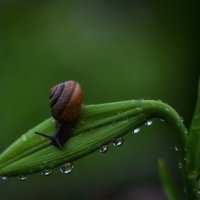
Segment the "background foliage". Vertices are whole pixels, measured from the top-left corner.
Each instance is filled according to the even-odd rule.
[[[0,1],[0,79],[1,101],[0,108],[1,112],[0,123],[0,151],[4,150],[7,146],[24,132],[49,117],[50,113],[48,98],[50,87],[59,82],[70,79],[78,80],[82,85],[85,95],[84,100],[85,104],[91,104],[141,98],[148,99],[161,99],[174,107],[189,125],[195,104],[199,73],[198,67],[195,66],[195,5],[186,2],[181,4],[173,2],[139,1],[50,1],[19,1]],[[174,149],[174,145],[170,139],[169,128],[164,124],[156,120],[151,127],[143,127],[139,135],[126,135],[123,147],[119,148],[110,147],[108,153],[104,154],[97,152],[75,163],[74,172],[68,176],[64,176],[55,170],[51,177],[43,177],[39,174],[30,176],[28,180],[22,183],[14,179],[0,182],[1,195],[5,200],[14,198],[29,199],[41,199],[45,198],[52,199],[127,199],[142,194],[159,195],[151,199],[163,199],[160,193],[160,186],[157,174],[157,159],[162,156],[166,161],[180,188],[181,179],[177,165],[177,156]]]

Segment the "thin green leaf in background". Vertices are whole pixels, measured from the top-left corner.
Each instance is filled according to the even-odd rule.
[[[166,195],[169,199],[170,200],[176,200],[180,199],[177,192],[177,188],[175,186],[174,181],[173,181],[171,176],[165,164],[164,160],[160,159],[159,158],[158,165],[158,169],[160,178],[162,185],[163,188],[166,194]]]

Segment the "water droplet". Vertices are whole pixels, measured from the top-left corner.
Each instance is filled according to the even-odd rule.
[[[47,176],[51,174],[52,173],[52,169],[45,169],[41,171],[41,174],[45,176]]]
[[[7,180],[9,178],[5,176],[1,176],[2,181],[3,180]]]
[[[200,190],[197,190],[197,196],[200,196]]]
[[[144,99],[140,98],[139,101],[140,105],[142,105],[144,101]]]
[[[27,177],[23,175],[19,175],[18,178],[20,181],[24,181],[27,180]]]
[[[72,173],[71,172],[74,167],[72,163],[66,163],[62,165],[61,164],[60,169],[61,173],[66,174]]]
[[[122,139],[121,137],[116,139],[112,142],[113,146],[121,146],[123,143],[123,138]]]
[[[134,128],[132,132],[134,133],[132,134],[138,134],[140,132],[140,128],[138,127],[139,128]]]
[[[25,142],[27,141],[27,136],[25,135],[22,136],[22,141]]]
[[[185,128],[185,133],[187,136],[188,132],[189,132],[187,128]]]
[[[98,150],[102,153],[104,153],[108,151],[108,147],[109,146],[105,145],[103,146]]]
[[[140,102],[144,102],[144,99],[142,98],[139,99]]]
[[[178,151],[178,148],[175,144],[175,151]]]
[[[182,116],[180,116],[180,119],[183,123],[184,121],[184,120]]]
[[[179,161],[178,166],[181,170],[182,166],[182,163],[180,162]]]
[[[153,121],[151,120],[149,120],[145,122],[145,125],[149,126],[152,125]]]

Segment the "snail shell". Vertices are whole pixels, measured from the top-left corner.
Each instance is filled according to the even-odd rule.
[[[72,121],[78,118],[80,114],[81,106],[83,99],[83,93],[80,84],[75,81],[71,80],[63,83],[61,83],[51,88],[50,100],[50,104],[52,115],[59,123],[63,123],[68,121]]]

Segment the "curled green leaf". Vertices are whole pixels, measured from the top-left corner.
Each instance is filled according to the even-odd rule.
[[[180,147],[184,142],[184,134],[181,132],[184,130],[184,126],[181,121],[177,113],[169,106],[159,101],[147,100],[129,100],[131,101],[126,101],[85,106],[82,110],[79,121],[73,135],[65,144],[62,150],[59,150],[52,145],[48,138],[41,137],[40,135],[35,134],[35,132],[52,135],[55,130],[55,120],[51,118],[48,119],[21,136],[21,137],[8,147],[0,156],[0,176],[13,176],[31,174],[45,169],[54,168],[67,162],[72,162],[84,156],[97,150],[102,146],[107,144],[129,132],[134,128],[138,127],[145,123],[150,118],[156,117],[163,118],[171,125],[174,125],[175,129],[175,140],[177,137]]]

